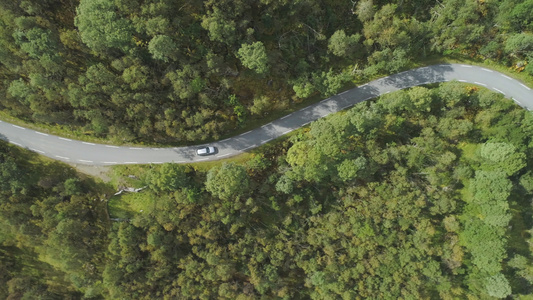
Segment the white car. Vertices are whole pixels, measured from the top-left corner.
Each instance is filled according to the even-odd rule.
[[[196,154],[200,156],[204,156],[213,155],[217,153],[218,153],[218,149],[215,147],[201,147],[203,148],[199,148],[196,150]]]

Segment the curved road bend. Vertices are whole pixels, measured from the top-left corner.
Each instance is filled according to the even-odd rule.
[[[328,98],[255,129],[237,136],[209,144],[218,147],[220,153],[209,157],[199,157],[195,155],[196,146],[173,148],[157,148],[116,146],[90,143],[73,140],[28,129],[5,122],[0,121],[0,138],[8,141],[13,144],[61,161],[72,163],[92,165],[138,164],[171,162],[180,163],[186,163],[226,158],[243,152],[268,142],[329,114],[337,112],[358,103],[387,93],[414,86],[454,80],[479,85],[500,93],[514,100],[519,105],[529,110],[533,110],[533,92],[530,88],[516,80],[498,72],[484,68],[469,65],[453,64],[439,64],[406,71],[376,80]]]

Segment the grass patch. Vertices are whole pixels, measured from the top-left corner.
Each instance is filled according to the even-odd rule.
[[[136,213],[142,213],[151,211],[154,206],[156,201],[152,194],[148,191],[143,191],[136,193],[129,193],[125,192],[120,195],[114,196],[109,200],[108,205],[109,213],[111,218],[129,219],[133,217]]]
[[[143,179],[144,175],[150,167],[150,165],[141,164],[137,165],[117,165],[111,167],[110,178],[111,178],[110,183],[117,189],[125,187],[140,188],[145,186]]]

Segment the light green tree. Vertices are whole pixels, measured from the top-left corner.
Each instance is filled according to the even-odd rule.
[[[228,200],[242,194],[247,192],[249,185],[249,179],[246,170],[243,166],[230,163],[225,163],[220,167],[209,169],[205,183],[206,189],[209,192],[214,196],[224,200]]]
[[[287,194],[291,194],[293,190],[294,186],[293,181],[292,179],[285,175],[282,175],[277,182],[275,187],[276,189],[276,191],[281,192]]]
[[[359,157],[355,159],[344,160],[339,166],[338,164],[337,168],[339,177],[344,181],[352,180],[362,173],[367,166],[367,159],[363,157]]]
[[[237,56],[241,61],[244,66],[255,71],[256,73],[260,74],[264,74],[268,72],[268,58],[265,47],[262,42],[258,41],[251,44],[242,44],[241,48],[238,51]]]
[[[481,147],[480,154],[483,159],[490,165],[497,170],[501,170],[506,171],[507,175],[511,176],[517,173],[527,165],[526,160],[526,155],[523,153],[517,151],[515,146],[511,144],[507,143],[497,142],[486,142]]]
[[[485,287],[489,295],[493,297],[500,298],[505,298],[510,295],[511,295],[512,291],[509,282],[501,272],[496,275],[486,278],[485,283]]]
[[[168,62],[169,58],[172,58],[176,51],[176,45],[173,40],[169,36],[165,35],[156,35],[149,41],[148,49],[154,59],[162,60],[163,61]]]
[[[524,32],[512,35],[506,40],[505,47],[505,51],[512,54],[519,55],[525,55],[533,51],[533,34]]]
[[[301,77],[294,81],[293,85],[293,89],[295,93],[298,98],[306,98],[310,96],[316,89],[309,78],[305,77]]]
[[[357,50],[358,43],[361,37],[359,34],[356,34],[349,36],[342,30],[338,30],[330,37],[328,47],[329,51],[335,55],[340,57],[344,57],[348,58],[353,57]]]
[[[250,108],[251,113],[255,115],[262,115],[266,112],[270,111],[274,104],[272,100],[271,100],[268,96],[265,95],[258,97],[253,100],[253,104]]]

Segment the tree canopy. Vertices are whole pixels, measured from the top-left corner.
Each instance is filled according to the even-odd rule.
[[[149,143],[186,144],[215,139],[229,133],[236,127],[250,126],[251,119],[244,116],[254,115],[254,119],[266,118],[291,108],[303,99],[319,94],[326,97],[335,94],[348,82],[360,82],[399,71],[429,55],[456,54],[495,60],[519,72],[533,73],[531,38],[530,0],[507,0],[487,2],[448,0],[437,3],[426,1],[395,1],[388,3],[372,0],[347,3],[328,1],[318,3],[258,1],[193,1],[185,4],[171,1],[82,0],[78,1],[17,1],[1,4],[0,27],[0,109],[14,117],[39,124],[45,123],[62,131],[66,123],[70,130],[112,140],[116,143],[144,142]],[[442,130],[453,131],[458,138],[470,129],[468,122],[455,122],[443,121]],[[430,109],[431,97],[418,97],[404,107],[415,105],[417,109]],[[226,100],[233,95],[239,100],[239,106]],[[98,73],[103,74],[99,84]]]

